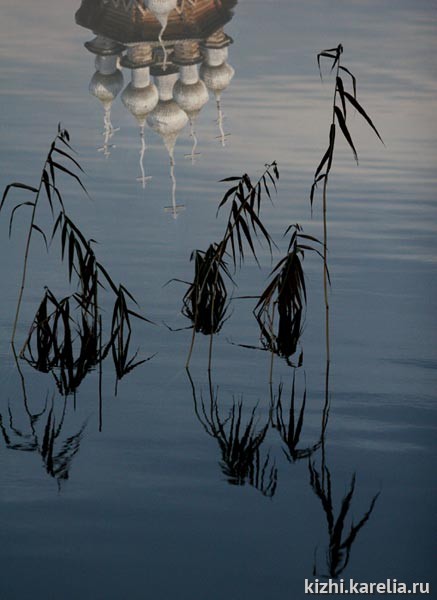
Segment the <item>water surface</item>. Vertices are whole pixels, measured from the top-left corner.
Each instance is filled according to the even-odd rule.
[[[114,132],[108,157],[101,152],[104,108],[88,91],[95,59],[82,45],[94,35],[74,21],[80,3],[46,1],[27,7],[3,0],[1,25],[1,188],[13,180],[35,184],[59,121],[68,129],[82,165],[91,201],[67,178],[62,184],[69,212],[88,238],[99,240],[96,252],[115,280],[124,282],[155,326],[135,322],[132,347],[143,358],[157,354],[121,381],[114,396],[114,373],[109,363],[103,372],[103,430],[99,432],[98,370],[89,374],[74,397],[61,398],[52,377],[23,366],[30,414],[46,411],[32,428],[9,343],[19,286],[28,213],[17,213],[12,238],[8,239],[8,210],[1,214],[0,267],[2,276],[1,341],[1,526],[2,598],[170,598],[247,599],[303,597],[304,579],[329,575],[327,517],[310,471],[329,469],[335,518],[355,472],[356,483],[344,531],[360,521],[379,492],[373,511],[353,542],[347,567],[338,576],[364,581],[436,582],[432,567],[435,533],[436,247],[435,3],[405,1],[329,3],[240,0],[224,30],[233,40],[227,60],[236,73],[221,97],[225,147],[221,142],[213,94],[196,119],[197,147],[194,165],[189,125],[180,132],[174,148],[175,202],[185,209],[172,219],[172,185],[169,156],[161,137],[147,129],[144,168],[152,178],[143,190],[139,177],[140,127],[117,96],[110,110]],[[190,325],[179,313],[185,286],[168,280],[192,278],[191,250],[204,249],[223,234],[226,216],[215,211],[227,186],[218,179],[247,172],[256,180],[267,162],[279,161],[279,194],[261,210],[266,225],[279,245],[272,259],[276,262],[287,247],[281,236],[288,225],[299,221],[309,234],[321,237],[321,197],[316,198],[312,219],[308,199],[314,171],[326,147],[331,114],[332,76],[320,81],[315,55],[342,42],[343,61],[358,77],[358,94],[384,138],[385,148],[357,114],[348,117],[360,160],[357,167],[345,142],[339,139],[329,187],[329,260],[331,276],[331,320],[330,415],[323,448],[319,446],[325,398],[324,316],[321,260],[305,256],[309,301],[302,343],[305,364],[296,373],[296,412],[300,410],[305,384],[307,398],[298,449],[311,451],[289,455],[277,427],[270,425],[242,485],[235,485],[223,452],[223,438],[211,431],[210,392],[207,369],[208,339],[198,335],[188,378],[184,367],[192,331],[169,331]],[[222,424],[240,401],[245,424],[256,406],[255,432],[270,422],[269,354],[237,346],[259,344],[252,300],[234,300],[232,315],[215,341],[211,379]],[[60,295],[71,289],[56,244],[47,256],[43,242],[35,236],[17,339],[22,344],[46,285]],[[261,270],[250,257],[238,272],[236,296],[256,295],[264,287],[272,262],[266,245],[258,250]],[[58,426],[66,409],[55,448],[65,469],[56,472],[40,452],[52,400]],[[278,358],[274,368],[273,395],[283,383],[284,419],[288,417],[293,370]],[[41,212],[39,224],[49,228],[51,216]],[[131,77],[128,69],[123,69],[125,87]]]

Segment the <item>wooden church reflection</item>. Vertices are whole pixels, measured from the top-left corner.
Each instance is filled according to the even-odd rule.
[[[138,123],[140,139],[140,182],[144,188],[149,177],[145,172],[146,132],[147,126],[160,136],[168,153],[172,186],[172,205],[167,209],[175,218],[183,207],[176,204],[175,147],[178,136],[186,126],[190,127],[192,150],[188,156],[194,164],[197,153],[196,119],[209,98],[209,91],[214,96],[217,108],[218,139],[224,147],[227,135],[224,130],[221,97],[233,78],[234,70],[228,62],[228,47],[234,41],[224,31],[224,25],[231,20],[237,0],[82,0],[82,4],[76,14],[76,23],[93,31],[96,37],[84,45],[95,56],[96,71],[90,81],[89,92],[100,100],[104,109],[104,142],[100,149],[107,158],[110,154],[115,129],[111,121],[111,105],[120,93],[122,102]],[[130,80],[124,88],[123,68],[130,71]]]

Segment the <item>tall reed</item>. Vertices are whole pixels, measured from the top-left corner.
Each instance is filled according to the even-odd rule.
[[[310,202],[312,207],[316,188],[319,183],[323,181],[322,203],[323,217],[323,257],[324,263],[323,280],[325,311],[326,355],[329,364],[330,360],[329,302],[328,285],[329,281],[328,266],[327,198],[328,182],[333,160],[337,128],[339,128],[351,149],[355,159],[358,165],[358,157],[356,149],[347,125],[347,105],[352,106],[366,121],[382,143],[382,138],[367,113],[358,101],[356,92],[357,84],[356,78],[350,70],[341,64],[343,47],[340,43],[337,47],[324,50],[317,55],[317,60],[321,79],[322,79],[321,58],[328,58],[331,62],[331,72],[335,71],[335,81],[332,106],[332,115],[329,133],[329,145],[316,170],[310,194]],[[340,74],[344,73],[349,77],[352,83],[352,95],[347,89]]]

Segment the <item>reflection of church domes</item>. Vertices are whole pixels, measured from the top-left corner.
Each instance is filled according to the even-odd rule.
[[[196,115],[208,101],[209,97],[205,83],[199,79],[198,70],[195,64],[190,66],[180,66],[180,79],[175,84],[173,92],[173,96],[178,105],[187,113],[190,118]]]
[[[218,95],[229,86],[235,72],[233,68],[227,63],[225,62],[218,66],[211,66],[207,64],[202,64],[200,71],[200,75],[205,83],[206,87]]]
[[[188,121],[188,116],[173,99],[173,88],[178,76],[177,72],[166,75],[160,75],[156,77],[156,81],[159,92],[159,101],[156,107],[147,117],[147,122],[150,127],[163,138],[165,146],[170,154],[172,154],[177,136],[186,125]]]
[[[143,88],[138,88],[133,86],[132,82],[130,82],[123,92],[121,98],[124,105],[137,120],[141,126],[145,121],[146,116],[155,108],[158,102],[158,93],[156,87],[152,84]]]
[[[190,116],[199,112],[208,101],[209,95],[205,83],[199,79],[196,83],[190,84],[185,84],[180,81],[175,85],[174,98],[178,105]]]
[[[228,47],[232,40],[223,31],[219,31],[206,41],[204,48],[204,61],[200,68],[200,75],[205,83],[206,87],[214,93],[216,99],[217,109],[217,121],[220,134],[219,138],[223,147],[225,146],[225,140],[228,134],[224,134],[223,121],[224,117],[221,105],[221,94],[229,85],[234,75],[235,71],[226,61],[228,54]]]
[[[117,57],[113,56],[98,56],[96,59],[96,66],[97,70],[94,74],[89,85],[89,90],[91,94],[99,99],[105,107],[109,106],[122,89],[124,80],[121,70],[117,68]]]
[[[178,105],[174,100],[159,101],[155,109],[148,115],[147,122],[150,127],[163,138],[165,146],[171,154],[177,137],[180,132],[186,125],[188,121],[188,116]]]
[[[156,106],[159,98],[158,91],[155,85],[150,82],[149,67],[142,69],[137,69],[132,71],[132,80],[123,91],[121,98],[124,105],[137,120],[140,125],[144,125],[146,117]]]
[[[89,90],[91,94],[100,100],[104,108],[104,141],[103,146],[98,150],[103,151],[105,157],[109,158],[111,145],[109,141],[117,130],[112,126],[111,119],[111,110],[112,102],[119,93],[123,86],[124,77],[121,71],[118,67],[118,54],[97,54],[95,61],[96,70],[89,84]]]

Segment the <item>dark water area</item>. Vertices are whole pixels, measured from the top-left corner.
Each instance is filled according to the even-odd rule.
[[[114,282],[124,284],[152,325],[132,317],[129,356],[143,362],[117,382],[112,355],[86,375],[74,394],[60,394],[59,368],[43,374],[21,359],[18,370],[10,345],[31,210],[17,209],[9,240],[9,218],[14,205],[29,198],[24,190],[12,190],[0,214],[0,265],[2,296],[0,315],[0,600],[52,598],[106,600],[129,598],[223,600],[305,598],[305,580],[334,581],[430,583],[430,598],[435,594],[435,491],[437,355],[436,348],[437,283],[436,240],[436,3],[404,1],[322,2],[185,0],[182,16],[171,12],[163,37],[168,57],[158,43],[159,21],[136,3],[45,0],[26,6],[5,0],[1,3],[0,128],[0,189],[16,181],[36,186],[59,121],[68,130],[90,199],[66,173],[57,175],[67,213],[83,233]],[[299,222],[307,234],[323,240],[322,189],[318,190],[311,215],[309,196],[315,170],[327,148],[334,84],[327,62],[320,81],[316,53],[343,43],[342,63],[357,76],[357,95],[384,139],[385,147],[358,113],[349,108],[348,124],[360,158],[358,166],[339,132],[328,187],[328,254],[330,277],[330,363],[327,377],[322,259],[309,251],[304,258],[308,301],[302,335],[292,365],[275,356],[270,383],[271,353],[242,346],[260,347],[259,329],[252,311],[272,269],[287,250],[286,227]],[[180,313],[187,285],[193,278],[192,250],[206,248],[225,234],[227,207],[215,212],[229,184],[218,180],[248,173],[254,183],[272,161],[278,161],[279,179],[271,204],[263,190],[262,221],[277,246],[254,240],[259,267],[245,244],[246,260],[236,271],[228,319],[214,339],[211,370],[208,374],[209,336],[197,334],[188,373],[185,366],[192,336],[189,320]],[[74,293],[56,236],[48,253],[37,231],[31,241],[27,278],[16,334],[18,351],[24,344],[46,286],[59,298]],[[139,116],[139,97],[124,91],[130,82],[145,88],[150,77],[160,90],[159,110]],[[113,304],[110,285],[98,291],[102,318],[110,329]],[[50,233],[53,221],[47,201],[37,213],[37,226]],[[178,88],[178,103],[192,101],[200,111],[187,115],[172,98]],[[198,80],[197,93],[188,99],[180,82]],[[130,11],[140,11],[136,30]],[[143,47],[153,44],[152,59]]]

